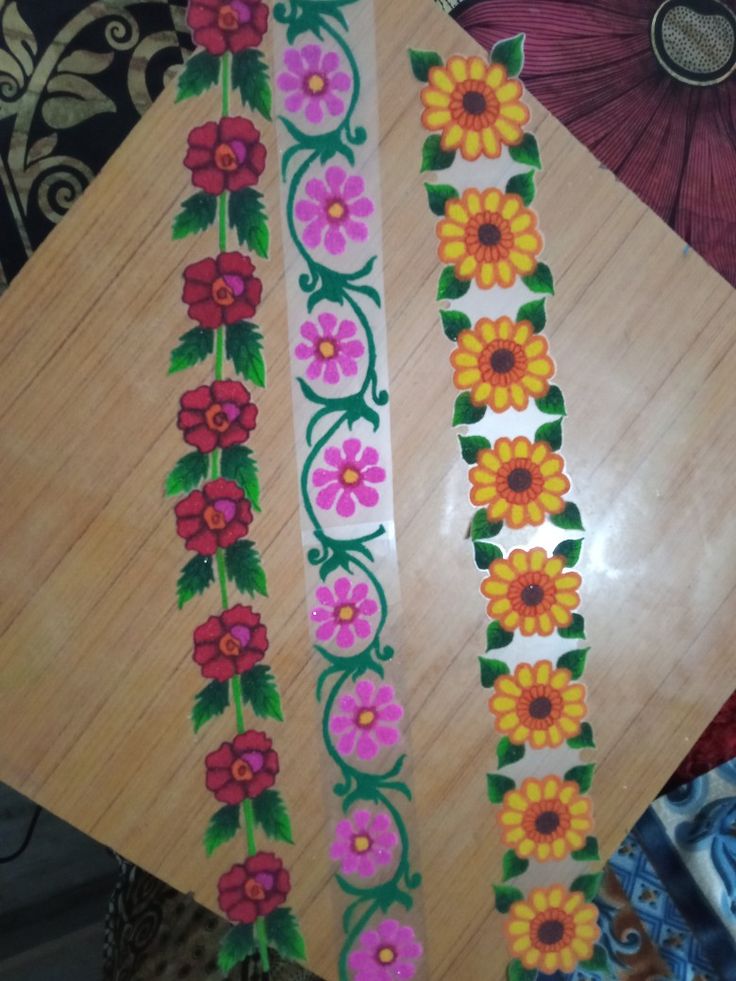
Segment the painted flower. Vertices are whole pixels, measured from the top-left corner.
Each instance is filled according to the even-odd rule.
[[[277,76],[277,87],[286,95],[284,104],[287,111],[294,113],[302,111],[309,122],[316,124],[322,121],[325,110],[334,118],[345,111],[345,101],[336,93],[346,93],[351,87],[351,77],[340,69],[340,58],[335,52],[324,52],[318,44],[308,44],[300,49],[288,48],[284,54],[284,65],[287,70]]]
[[[256,425],[257,407],[250,400],[250,393],[241,383],[234,381],[216,381],[210,385],[204,385],[184,393],[180,399],[181,410],[178,414],[177,425],[184,435],[184,440],[202,453],[209,453],[217,447],[223,448],[246,442]]]
[[[587,710],[584,685],[572,682],[569,669],[555,668],[549,660],[541,660],[532,665],[524,663],[517,666],[513,675],[500,675],[494,683],[494,693],[489,702],[490,711],[495,717],[495,729],[516,745],[527,743],[534,749],[560,746],[563,741],[578,735]]]
[[[256,918],[265,916],[284,903],[290,890],[290,879],[288,871],[284,869],[281,859],[272,853],[260,852],[247,858],[243,864],[236,864],[218,880],[219,905],[230,921],[248,924],[254,922]]]
[[[223,742],[218,750],[208,754],[205,759],[207,789],[213,792],[217,800],[230,805],[239,804],[246,799],[254,799],[274,784],[279,770],[279,757],[272,747],[272,741],[264,732],[249,730],[236,736],[232,742]]]
[[[220,253],[216,258],[205,258],[186,267],[183,274],[184,278],[183,302],[188,305],[188,316],[202,327],[215,329],[225,324],[229,325],[253,316],[260,302],[262,293],[262,282],[254,274],[254,266],[249,257],[236,252]]]
[[[187,23],[192,32],[194,44],[203,47],[211,54],[219,56],[228,51],[235,53],[259,46],[267,29],[268,23],[268,6],[259,0],[190,0],[187,15]]]
[[[201,667],[202,676],[224,682],[236,675],[249,671],[264,657],[269,645],[266,626],[262,624],[260,615],[249,606],[237,604],[216,616],[210,616],[205,623],[198,626],[194,632],[194,646],[193,659]]]
[[[553,452],[547,442],[532,442],[522,435],[512,440],[501,436],[490,449],[479,450],[475,464],[468,473],[471,485],[470,500],[474,505],[485,508],[490,522],[502,520],[510,527],[516,529],[529,525],[541,525],[547,514],[559,514],[566,507],[562,497],[570,488],[570,481],[563,471],[564,461],[560,455]]]
[[[307,223],[301,235],[304,243],[309,249],[314,249],[324,241],[324,246],[331,255],[338,255],[344,252],[347,242],[346,237],[353,241],[364,242],[369,235],[366,223],[355,219],[369,217],[375,209],[370,197],[364,196],[365,184],[360,175],[347,175],[343,169],[337,166],[331,166],[326,169],[324,181],[314,177],[308,181],[305,188],[307,197],[299,200],[295,208],[295,214],[298,220]]]
[[[506,194],[496,188],[480,191],[471,188],[465,191],[460,199],[449,199],[445,205],[445,215],[436,226],[439,240],[438,253],[442,262],[453,264],[456,278],[467,281],[474,278],[479,288],[486,289],[496,284],[502,287],[511,287],[518,275],[525,276],[534,272],[543,243],[536,226],[536,214],[524,206],[521,197],[516,194]]]
[[[192,184],[212,195],[218,195],[225,191],[237,191],[256,184],[265,167],[266,159],[266,148],[260,141],[260,133],[248,119],[240,117],[225,117],[217,122],[210,121],[191,130],[188,136],[188,150],[183,164],[192,171]]]
[[[386,478],[386,471],[378,465],[379,453],[372,447],[366,445],[361,454],[361,440],[350,438],[343,442],[342,451],[336,446],[327,447],[324,454],[324,460],[332,469],[317,468],[313,473],[312,480],[315,487],[321,488],[316,498],[317,505],[324,510],[330,510],[337,499],[336,511],[342,517],[351,517],[356,509],[355,499],[363,507],[373,507],[378,503],[379,497],[378,491],[369,485],[383,482]]]
[[[518,145],[523,139],[522,126],[528,122],[530,115],[528,108],[520,101],[524,86],[516,79],[509,79],[504,66],[500,64],[489,64],[478,56],[464,57],[455,55],[450,58],[445,66],[433,66],[428,73],[429,84],[420,92],[424,108],[422,123],[426,129],[441,132],[440,142],[443,150],[448,151],[459,149],[463,159],[474,161],[482,155],[491,158],[498,158],[504,145]]]
[[[394,745],[399,741],[400,733],[396,725],[405,713],[403,707],[396,701],[393,686],[385,684],[375,686],[370,680],[363,678],[356,684],[353,695],[342,695],[338,702],[339,711],[331,716],[329,725],[331,733],[338,736],[337,749],[344,757],[356,753],[361,760],[372,760],[382,747]]]
[[[373,812],[361,809],[354,812],[350,818],[341,820],[336,826],[335,837],[330,849],[330,856],[332,860],[340,862],[341,872],[346,875],[356,874],[362,878],[372,877],[379,867],[391,865],[394,849],[399,840],[389,815],[383,812]]]
[[[317,588],[314,596],[321,605],[312,609],[310,615],[313,623],[319,624],[316,630],[316,638],[321,641],[328,641],[337,631],[336,642],[340,648],[346,649],[352,646],[356,638],[365,639],[371,635],[372,628],[367,618],[373,616],[378,610],[378,604],[368,597],[369,586],[363,582],[354,584],[347,577],[341,577],[334,583],[334,594],[328,587],[323,585]]]
[[[297,359],[310,361],[306,371],[307,378],[313,380],[322,377],[327,384],[336,384],[340,379],[341,372],[345,377],[356,375],[358,370],[357,359],[364,354],[365,348],[361,341],[354,338],[357,328],[353,321],[344,318],[339,323],[333,313],[325,312],[318,315],[317,319],[319,327],[313,321],[305,321],[300,328],[300,333],[306,343],[299,343],[294,350]]]
[[[534,334],[532,325],[527,321],[515,323],[507,317],[503,316],[496,320],[481,318],[472,329],[461,331],[457,338],[457,345],[450,355],[450,361],[454,369],[453,382],[457,390],[469,390],[471,400],[475,406],[486,405],[497,413],[511,408],[521,411],[527,408],[530,398],[535,399],[545,396],[549,390],[549,379],[554,375],[555,365],[548,351],[548,342],[542,334]]]
[[[353,974],[353,981],[405,981],[416,975],[416,961],[423,955],[423,949],[411,927],[393,919],[386,919],[377,924],[376,928],[367,930],[361,934],[358,947],[349,954],[348,965]]]
[[[526,859],[533,858],[541,862],[563,859],[571,852],[582,848],[593,826],[591,798],[580,794],[579,785],[572,781],[565,781],[555,776],[548,776],[542,779],[526,778],[519,788],[509,791],[504,795],[502,807],[497,816],[504,843],[512,848],[519,858]]]
[[[590,960],[595,944],[600,935],[597,906],[586,902],[582,892],[569,892],[559,885],[549,887],[533,889],[527,898],[513,903],[504,925],[506,936],[512,956],[517,957],[525,968],[547,974],[552,974],[558,971],[571,972],[580,961]]]
[[[252,518],[251,502],[245,500],[243,490],[233,481],[219,478],[204,484],[201,490],[193,491],[176,505],[177,533],[185,540],[186,548],[202,555],[214,555],[218,548],[226,548],[247,534]]]
[[[534,548],[528,551],[515,548],[506,559],[494,559],[489,568],[489,576],[481,583],[481,591],[489,600],[487,609],[489,616],[499,621],[506,631],[519,630],[524,637],[536,634],[548,636],[557,628],[568,627],[572,621],[572,612],[580,603],[578,591],[582,580],[578,573],[565,569],[564,557],[549,556],[543,548]]]

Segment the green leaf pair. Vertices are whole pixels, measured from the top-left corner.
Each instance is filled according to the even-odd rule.
[[[228,219],[230,227],[235,231],[240,245],[246,245],[249,250],[262,258],[268,258],[270,241],[269,230],[261,193],[252,188],[244,188],[238,191],[230,192],[228,200]]]
[[[229,325],[226,329],[225,349],[227,357],[232,361],[236,372],[259,387],[266,387],[266,370],[262,350],[262,336],[255,324],[244,321]]]
[[[272,718],[283,722],[283,714],[280,695],[274,678],[269,667],[260,664],[239,676],[241,689],[242,701],[245,706],[249,705],[257,716],[263,718]]]

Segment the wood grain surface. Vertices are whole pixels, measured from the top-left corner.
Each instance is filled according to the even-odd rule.
[[[203,784],[202,756],[230,732],[225,716],[193,737],[187,713],[202,680],[190,659],[191,629],[209,613],[207,596],[175,611],[175,581],[184,556],[161,481],[182,451],[174,418],[183,376],[167,377],[168,352],[188,326],[180,300],[182,266],[216,248],[214,236],[171,242],[170,223],[190,185],[181,162],[188,128],[217,113],[214,94],[175,105],[169,88],[16,280],[0,304],[0,546],[0,778],[173,885],[216,909],[215,879],[241,852],[234,841],[207,860],[199,842],[214,805]],[[556,284],[548,331],[567,405],[566,457],[588,530],[583,562],[584,606],[592,652],[586,677],[599,746],[595,795],[601,844],[610,853],[736,683],[733,618],[736,451],[730,425],[736,403],[735,292],[584,150],[554,119],[529,97],[545,166],[536,203]],[[398,545],[406,643],[401,653],[409,703],[418,841],[431,978],[500,979],[506,954],[489,892],[502,852],[483,784],[495,743],[476,669],[486,621],[469,547],[465,472],[449,422],[453,402],[447,351],[434,296],[439,266],[418,165],[421,143],[418,92],[407,65],[407,46],[471,53],[477,46],[428,0],[377,0],[382,189]],[[271,659],[284,693],[286,721],[276,735],[297,845],[283,848],[314,971],[333,979],[338,925],[328,860],[325,782],[305,608],[292,429],[282,262],[276,219],[274,259],[261,267],[267,290],[261,312],[269,374],[253,444],[262,468],[264,510],[253,527],[271,585],[262,609],[272,641]],[[269,132],[268,211],[277,215],[276,150]],[[211,368],[190,371],[184,384],[194,388]]]

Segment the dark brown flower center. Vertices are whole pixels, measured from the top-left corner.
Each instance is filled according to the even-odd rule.
[[[522,493],[530,488],[532,481],[532,475],[529,469],[521,467],[517,467],[508,474],[507,483],[510,490],[517,493]],[[534,587],[526,587],[528,589]],[[536,589],[541,588],[537,586]]]
[[[564,935],[564,925],[557,919],[544,921],[538,928],[538,938],[541,943],[551,946],[558,944]]]
[[[539,604],[544,600],[545,596],[544,589],[539,585],[535,583],[528,584],[530,585],[525,586],[521,593],[522,602],[526,605],[531,607]]]
[[[475,91],[468,91],[463,95],[462,100],[463,107],[466,112],[472,115],[480,115],[486,111],[487,107],[486,100],[482,93]]]
[[[514,369],[516,362],[515,356],[513,351],[506,348],[499,348],[492,353],[490,359],[490,364],[493,371],[498,374],[506,374]]]
[[[560,816],[554,811],[544,811],[537,816],[534,823],[535,829],[540,835],[549,835],[554,833],[558,830],[560,823]]]
[[[552,710],[552,704],[549,698],[541,696],[532,700],[528,707],[528,713],[531,718],[540,720],[548,718]]]
[[[489,222],[485,222],[478,227],[478,240],[485,246],[496,246],[501,242],[502,236],[501,230],[496,224]],[[469,96],[477,93],[468,93]]]

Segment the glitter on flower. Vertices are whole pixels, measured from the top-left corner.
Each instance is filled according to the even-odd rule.
[[[386,684],[376,685],[364,678],[356,684],[353,695],[342,695],[338,701],[338,711],[332,715],[329,725],[331,733],[338,736],[337,748],[341,755],[348,756],[356,753],[361,760],[373,759],[382,747],[395,745],[399,741],[400,732],[396,724],[404,715],[404,708],[396,702],[393,686]]]
[[[364,196],[365,184],[360,175],[348,175],[341,167],[333,166],[327,168],[324,181],[314,177],[308,181],[305,188],[307,196],[296,203],[295,212],[297,220],[307,223],[301,235],[304,243],[309,249],[314,249],[324,241],[324,246],[331,255],[343,254],[348,240],[363,242],[368,238],[368,228],[365,222],[354,219],[369,217],[375,209],[370,197]]]
[[[342,517],[350,517],[355,513],[356,507],[355,501],[365,507],[374,507],[379,501],[378,490],[368,485],[385,482],[386,471],[378,465],[380,454],[372,447],[366,445],[361,454],[361,441],[351,437],[343,442],[342,451],[336,446],[330,446],[325,450],[324,460],[332,469],[317,468],[312,474],[313,486],[321,488],[316,497],[317,506],[325,510],[330,510],[337,500],[336,511]]]
[[[336,384],[340,379],[340,375],[356,376],[358,368],[357,360],[366,352],[362,341],[353,338],[357,330],[356,323],[345,318],[338,323],[336,316],[326,311],[317,317],[319,328],[313,321],[305,321],[300,328],[300,334],[307,343],[299,343],[295,349],[295,354],[298,359],[310,362],[306,370],[307,379],[315,380],[321,377],[327,384]]]
[[[341,872],[346,875],[356,874],[362,878],[372,877],[379,867],[391,865],[394,849],[399,840],[389,816],[383,812],[373,812],[361,809],[354,812],[350,818],[341,820],[336,826],[335,837],[330,849],[330,858],[340,862]]]
[[[348,963],[350,970],[354,972],[352,981],[406,981],[416,975],[416,961],[423,955],[423,949],[411,927],[393,919],[386,919],[379,923],[376,928],[367,930],[361,934],[358,947],[349,954]]]
[[[318,123],[322,121],[325,109],[333,117],[338,116],[345,111],[345,101],[336,93],[346,93],[351,87],[351,77],[340,69],[340,57],[334,52],[325,52],[318,44],[308,44],[300,49],[288,48],[284,54],[284,64],[286,69],[277,76],[277,87],[286,95],[284,104],[287,111],[295,114],[303,110],[305,118],[311,123]]]
[[[345,649],[350,648],[357,638],[366,639],[372,634],[372,628],[367,618],[373,616],[378,610],[378,604],[368,597],[369,586],[365,583],[359,582],[354,584],[347,577],[341,577],[334,583],[334,595],[331,589],[324,585],[317,588],[314,596],[321,606],[311,609],[311,618],[313,623],[319,624],[316,630],[316,638],[320,641],[328,641],[337,631],[336,642],[339,647]]]

